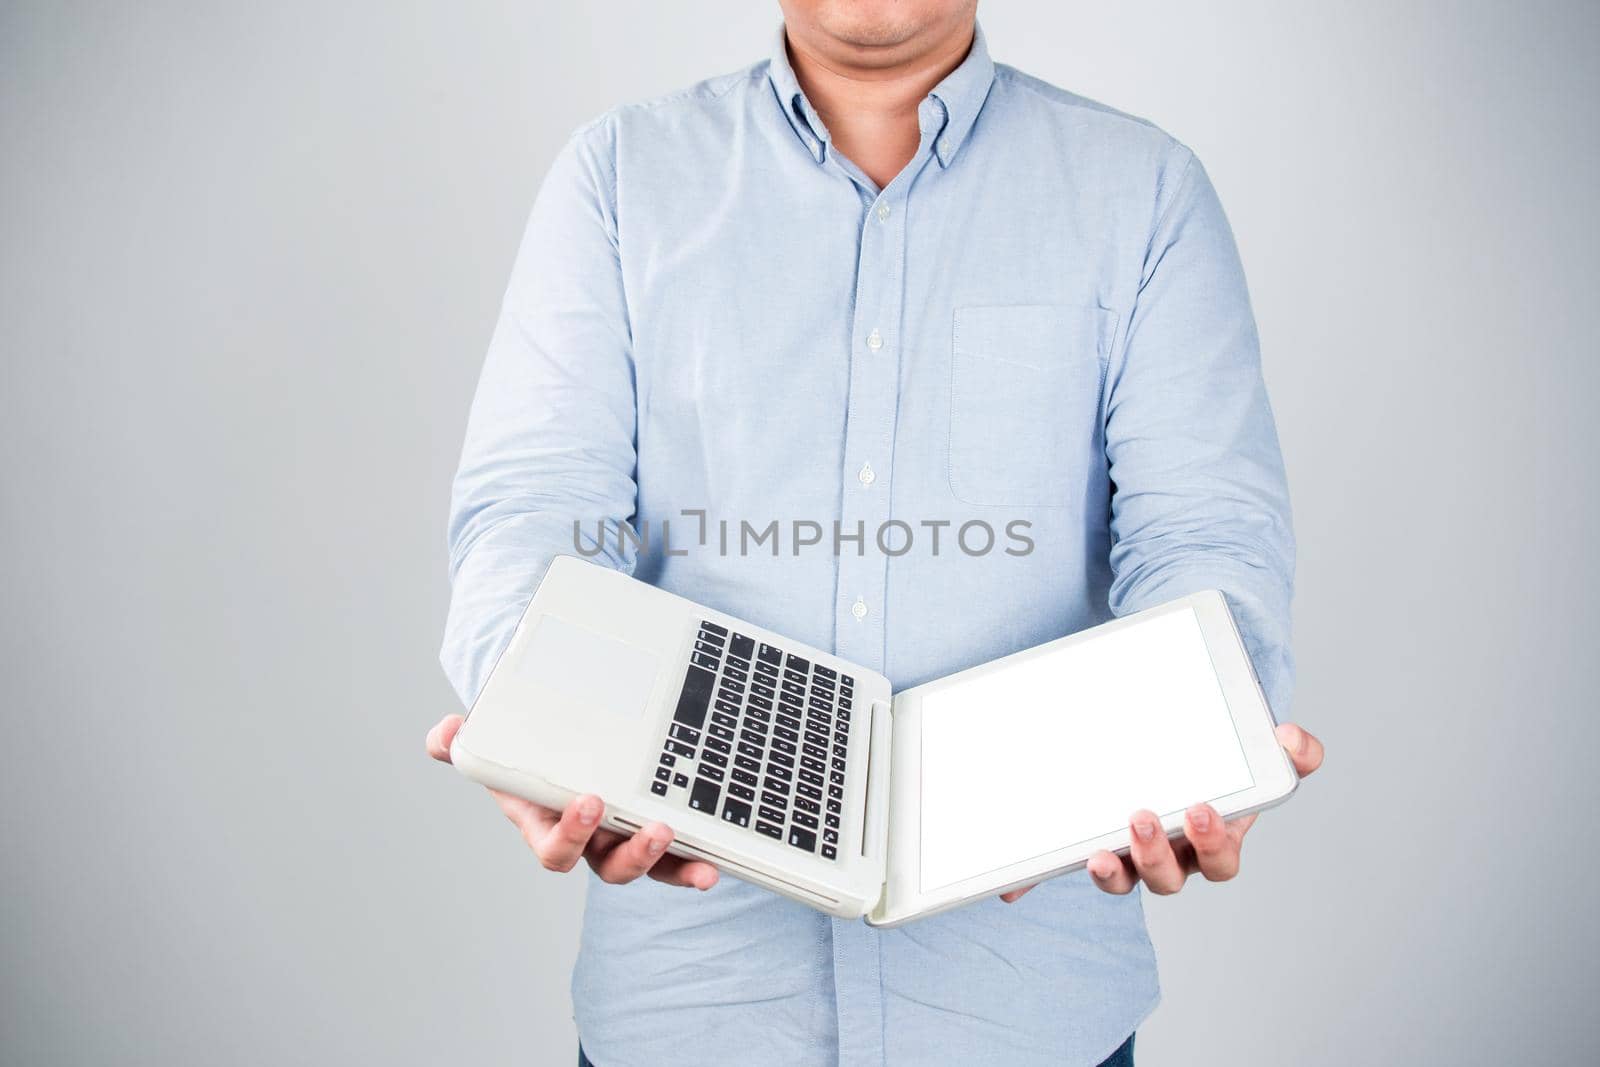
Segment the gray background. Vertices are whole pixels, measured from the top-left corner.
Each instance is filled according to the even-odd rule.
[[[422,757],[422,732],[455,704],[434,662],[445,604],[443,515],[468,400],[522,224],[540,176],[567,131],[614,103],[663,92],[762,57],[778,17],[769,3],[11,3],[0,13],[0,290],[4,772],[0,792],[4,881],[0,1059],[12,1064],[568,1062],[573,1038],[566,988],[583,883],[542,873],[482,794]],[[982,12],[996,58],[1160,123],[1199,151],[1230,209],[1253,285],[1301,537],[1296,716],[1328,739],[1328,768],[1251,836],[1242,880],[1150,903],[1167,1000],[1139,1039],[1144,1064],[1574,1063],[1598,1053],[1591,758],[1596,748],[1596,336],[1599,5],[1592,3],[991,3]]]

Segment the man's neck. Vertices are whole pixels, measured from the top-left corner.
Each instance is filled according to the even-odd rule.
[[[937,42],[898,49],[864,49],[832,42],[826,52],[788,35],[788,52],[797,80],[828,129],[834,149],[844,154],[882,189],[912,160],[920,142],[918,107],[932,89],[964,60],[973,41],[973,26],[969,23]]]

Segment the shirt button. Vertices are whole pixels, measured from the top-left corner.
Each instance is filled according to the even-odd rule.
[[[883,346],[883,338],[878,330],[874,328],[869,335],[867,339],[867,345],[871,351],[876,352],[880,350]]]
[[[858,479],[863,486],[870,486],[875,480],[876,475],[869,463],[864,463],[858,474]]]
[[[880,202],[876,209],[877,218],[881,221],[886,221],[890,217],[891,211],[889,205],[885,202]]]
[[[859,620],[865,618],[868,613],[868,608],[863,598],[859,596],[851,607],[851,612],[854,617]]]

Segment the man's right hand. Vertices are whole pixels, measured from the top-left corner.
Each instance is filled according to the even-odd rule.
[[[578,796],[561,812],[503,792],[489,789],[490,794],[547,870],[570,872],[582,857],[604,882],[623,885],[645,875],[663,883],[705,890],[716,884],[719,874],[713,865],[666,854],[674,833],[664,824],[651,822],[630,837],[598,828],[604,809],[601,798],[591,795]],[[450,746],[465,718],[450,714],[428,732],[426,742],[429,755],[442,762],[450,763]]]

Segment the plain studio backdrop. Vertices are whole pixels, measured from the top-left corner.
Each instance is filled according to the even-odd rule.
[[[423,732],[456,704],[435,661],[447,597],[443,522],[468,403],[524,219],[550,158],[572,128],[616,103],[659,94],[764,57],[779,18],[775,3],[10,3],[0,13],[0,297],[4,731],[1,1061],[18,1064],[571,1063],[575,1043],[567,991],[584,879],[544,873],[481,791],[423,757]],[[1327,768],[1250,836],[1240,880],[1147,902],[1166,998],[1139,1038],[1141,1064],[1592,1063],[1598,1052],[1593,766],[1597,743],[1596,472],[1600,6],[1593,3],[987,2],[980,12],[997,59],[1155,122],[1196,148],[1228,205],[1249,275],[1294,498],[1299,543],[1296,718],[1326,737]]]

